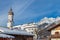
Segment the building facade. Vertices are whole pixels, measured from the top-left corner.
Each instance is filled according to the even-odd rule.
[[[51,33],[50,38],[50,40],[60,40],[60,23],[53,26],[53,27],[48,29],[48,31],[52,32]]]

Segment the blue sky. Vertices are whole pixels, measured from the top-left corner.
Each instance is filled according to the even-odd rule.
[[[12,7],[14,14],[14,25],[18,25],[31,22],[37,22],[43,18],[46,17],[54,17],[54,18],[58,16],[60,16],[60,0],[0,0],[0,26],[6,26],[7,24],[7,18],[9,9]]]

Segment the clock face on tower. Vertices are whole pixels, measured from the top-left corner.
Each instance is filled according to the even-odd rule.
[[[12,21],[13,19],[13,15],[8,15],[8,19]]]

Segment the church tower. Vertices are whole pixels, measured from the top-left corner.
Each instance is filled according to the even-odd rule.
[[[8,13],[8,21],[7,26],[10,30],[13,26],[13,18],[14,14],[12,10],[12,8],[11,8]]]

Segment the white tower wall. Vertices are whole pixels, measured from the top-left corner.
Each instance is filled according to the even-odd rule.
[[[8,20],[13,21],[13,15],[8,15]]]
[[[10,30],[13,26],[13,16],[14,16],[11,8],[8,15],[8,21],[7,26]]]
[[[9,22],[8,21],[7,26],[10,30],[12,26],[13,26],[11,22]]]

